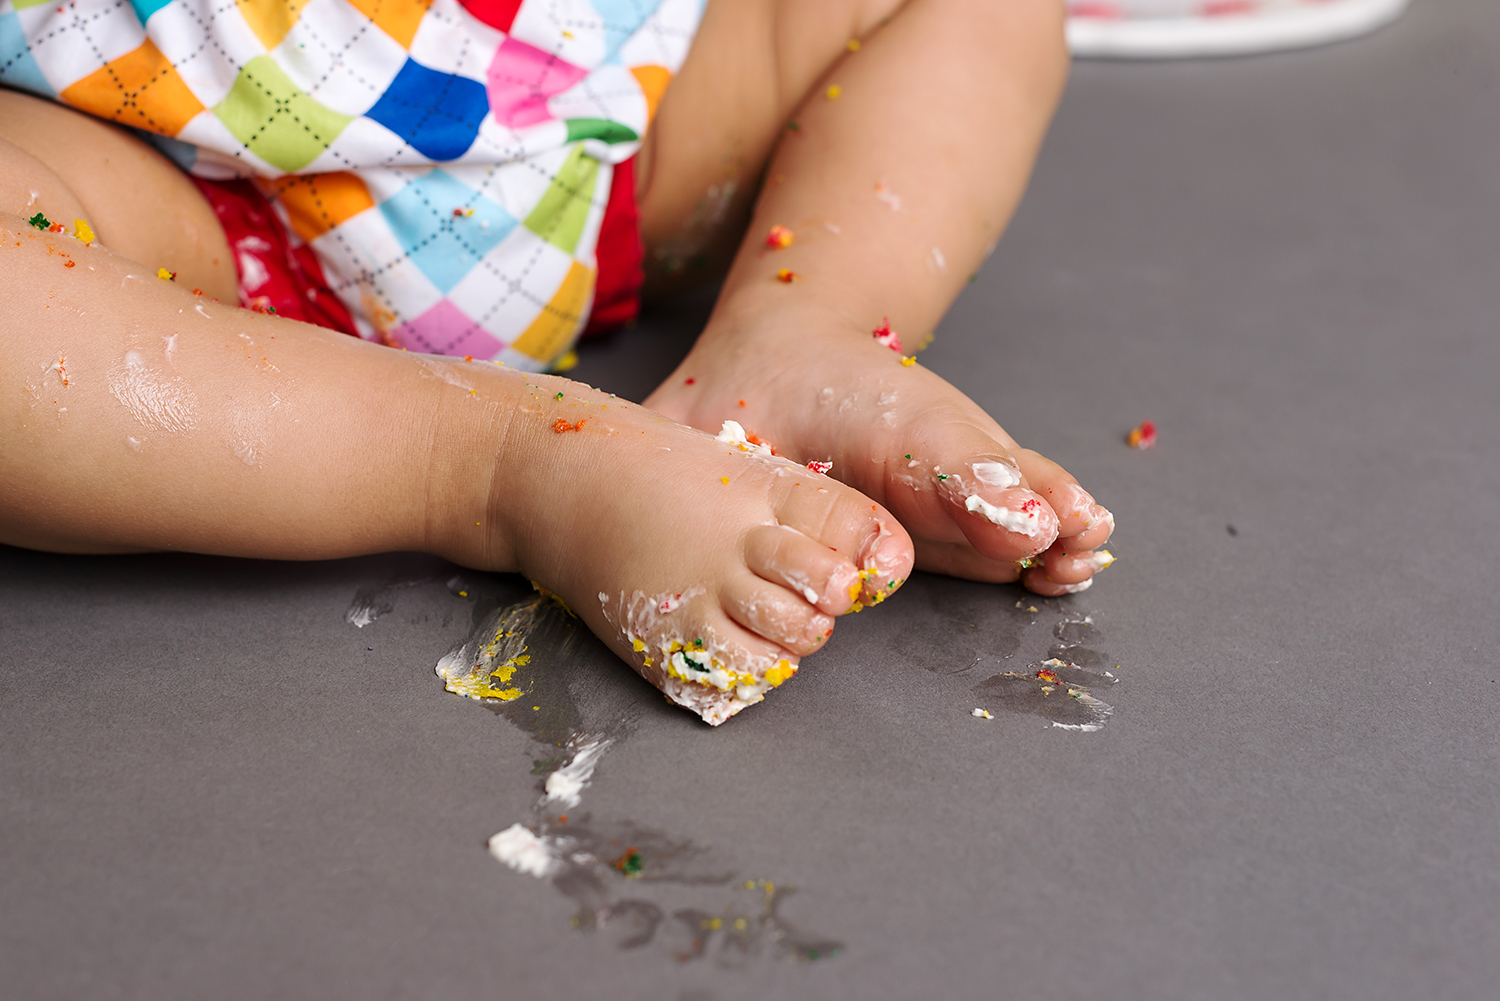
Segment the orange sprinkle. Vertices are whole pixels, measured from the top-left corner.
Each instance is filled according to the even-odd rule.
[[[63,263],[65,268],[73,268],[76,262],[71,260],[67,260]]]
[[[565,418],[559,418],[552,424],[552,429],[555,433],[576,432],[582,429],[588,418],[582,418],[575,424],[570,424]]]
[[[741,398],[738,402],[738,406],[743,407],[747,406],[746,402]]]
[[[797,281],[800,277],[797,273],[789,269],[779,269],[776,275],[777,280],[785,284],[789,284]]]

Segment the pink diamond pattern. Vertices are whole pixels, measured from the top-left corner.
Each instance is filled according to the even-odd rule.
[[[500,46],[486,73],[488,98],[493,116],[504,126],[515,129],[546,122],[553,117],[546,104],[549,98],[572,87],[587,75],[586,70],[512,37],[507,37]]]
[[[400,345],[409,349],[455,356],[470,356],[488,360],[501,353],[505,345],[480,327],[477,323],[448,300],[444,299],[421,315],[397,327],[392,333],[393,339]]]

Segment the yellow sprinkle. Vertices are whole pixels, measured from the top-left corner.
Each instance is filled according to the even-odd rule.
[[[96,237],[89,224],[86,220],[80,219],[74,219],[74,225],[76,238],[87,245],[95,241]]]
[[[645,648],[643,641],[637,638],[632,641],[632,648],[634,652],[642,652]]]
[[[571,39],[575,37],[573,33],[563,29],[562,33],[565,38]]]
[[[842,92],[840,86],[836,84],[828,86],[826,93],[827,98],[831,100],[835,100],[839,98]]]
[[[643,659],[643,664],[648,667],[653,665],[654,661],[649,655]]]
[[[776,666],[766,672],[765,680],[774,687],[778,686],[797,673],[797,667],[791,664],[788,660],[783,658],[778,661]]]
[[[728,476],[721,476],[721,484],[728,485],[730,481]]]
[[[747,927],[745,918],[737,918],[734,923],[736,930],[743,930]]]
[[[540,707],[538,706],[533,706],[533,710],[536,711],[538,711]]]
[[[723,923],[722,919],[718,918],[714,918],[709,924],[712,929],[717,930],[721,928]]]
[[[469,592],[465,591],[458,592],[460,597],[468,597],[468,593]]]
[[[753,889],[755,886],[755,882],[752,880],[747,880],[745,883],[745,889]]]
[[[553,372],[564,372],[576,367],[579,362],[579,357],[576,351],[569,350],[555,362],[552,368]]]
[[[169,281],[174,281],[176,276],[174,272],[170,271],[164,267],[158,268],[157,276],[159,279]]]
[[[902,358],[901,365],[910,367],[914,365],[916,361],[913,356],[905,356]]]
[[[859,50],[861,46],[859,39],[850,39],[846,44],[848,51],[855,52]]]

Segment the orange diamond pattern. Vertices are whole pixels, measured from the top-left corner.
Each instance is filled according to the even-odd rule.
[[[76,108],[117,123],[168,136],[176,136],[189,121],[205,109],[170,63],[150,40],[61,91],[60,98]]]

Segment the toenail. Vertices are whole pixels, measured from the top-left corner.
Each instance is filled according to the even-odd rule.
[[[976,478],[983,484],[1000,488],[1008,488],[1020,485],[1021,477],[1017,467],[1008,463],[987,461],[971,463],[971,468]]]

